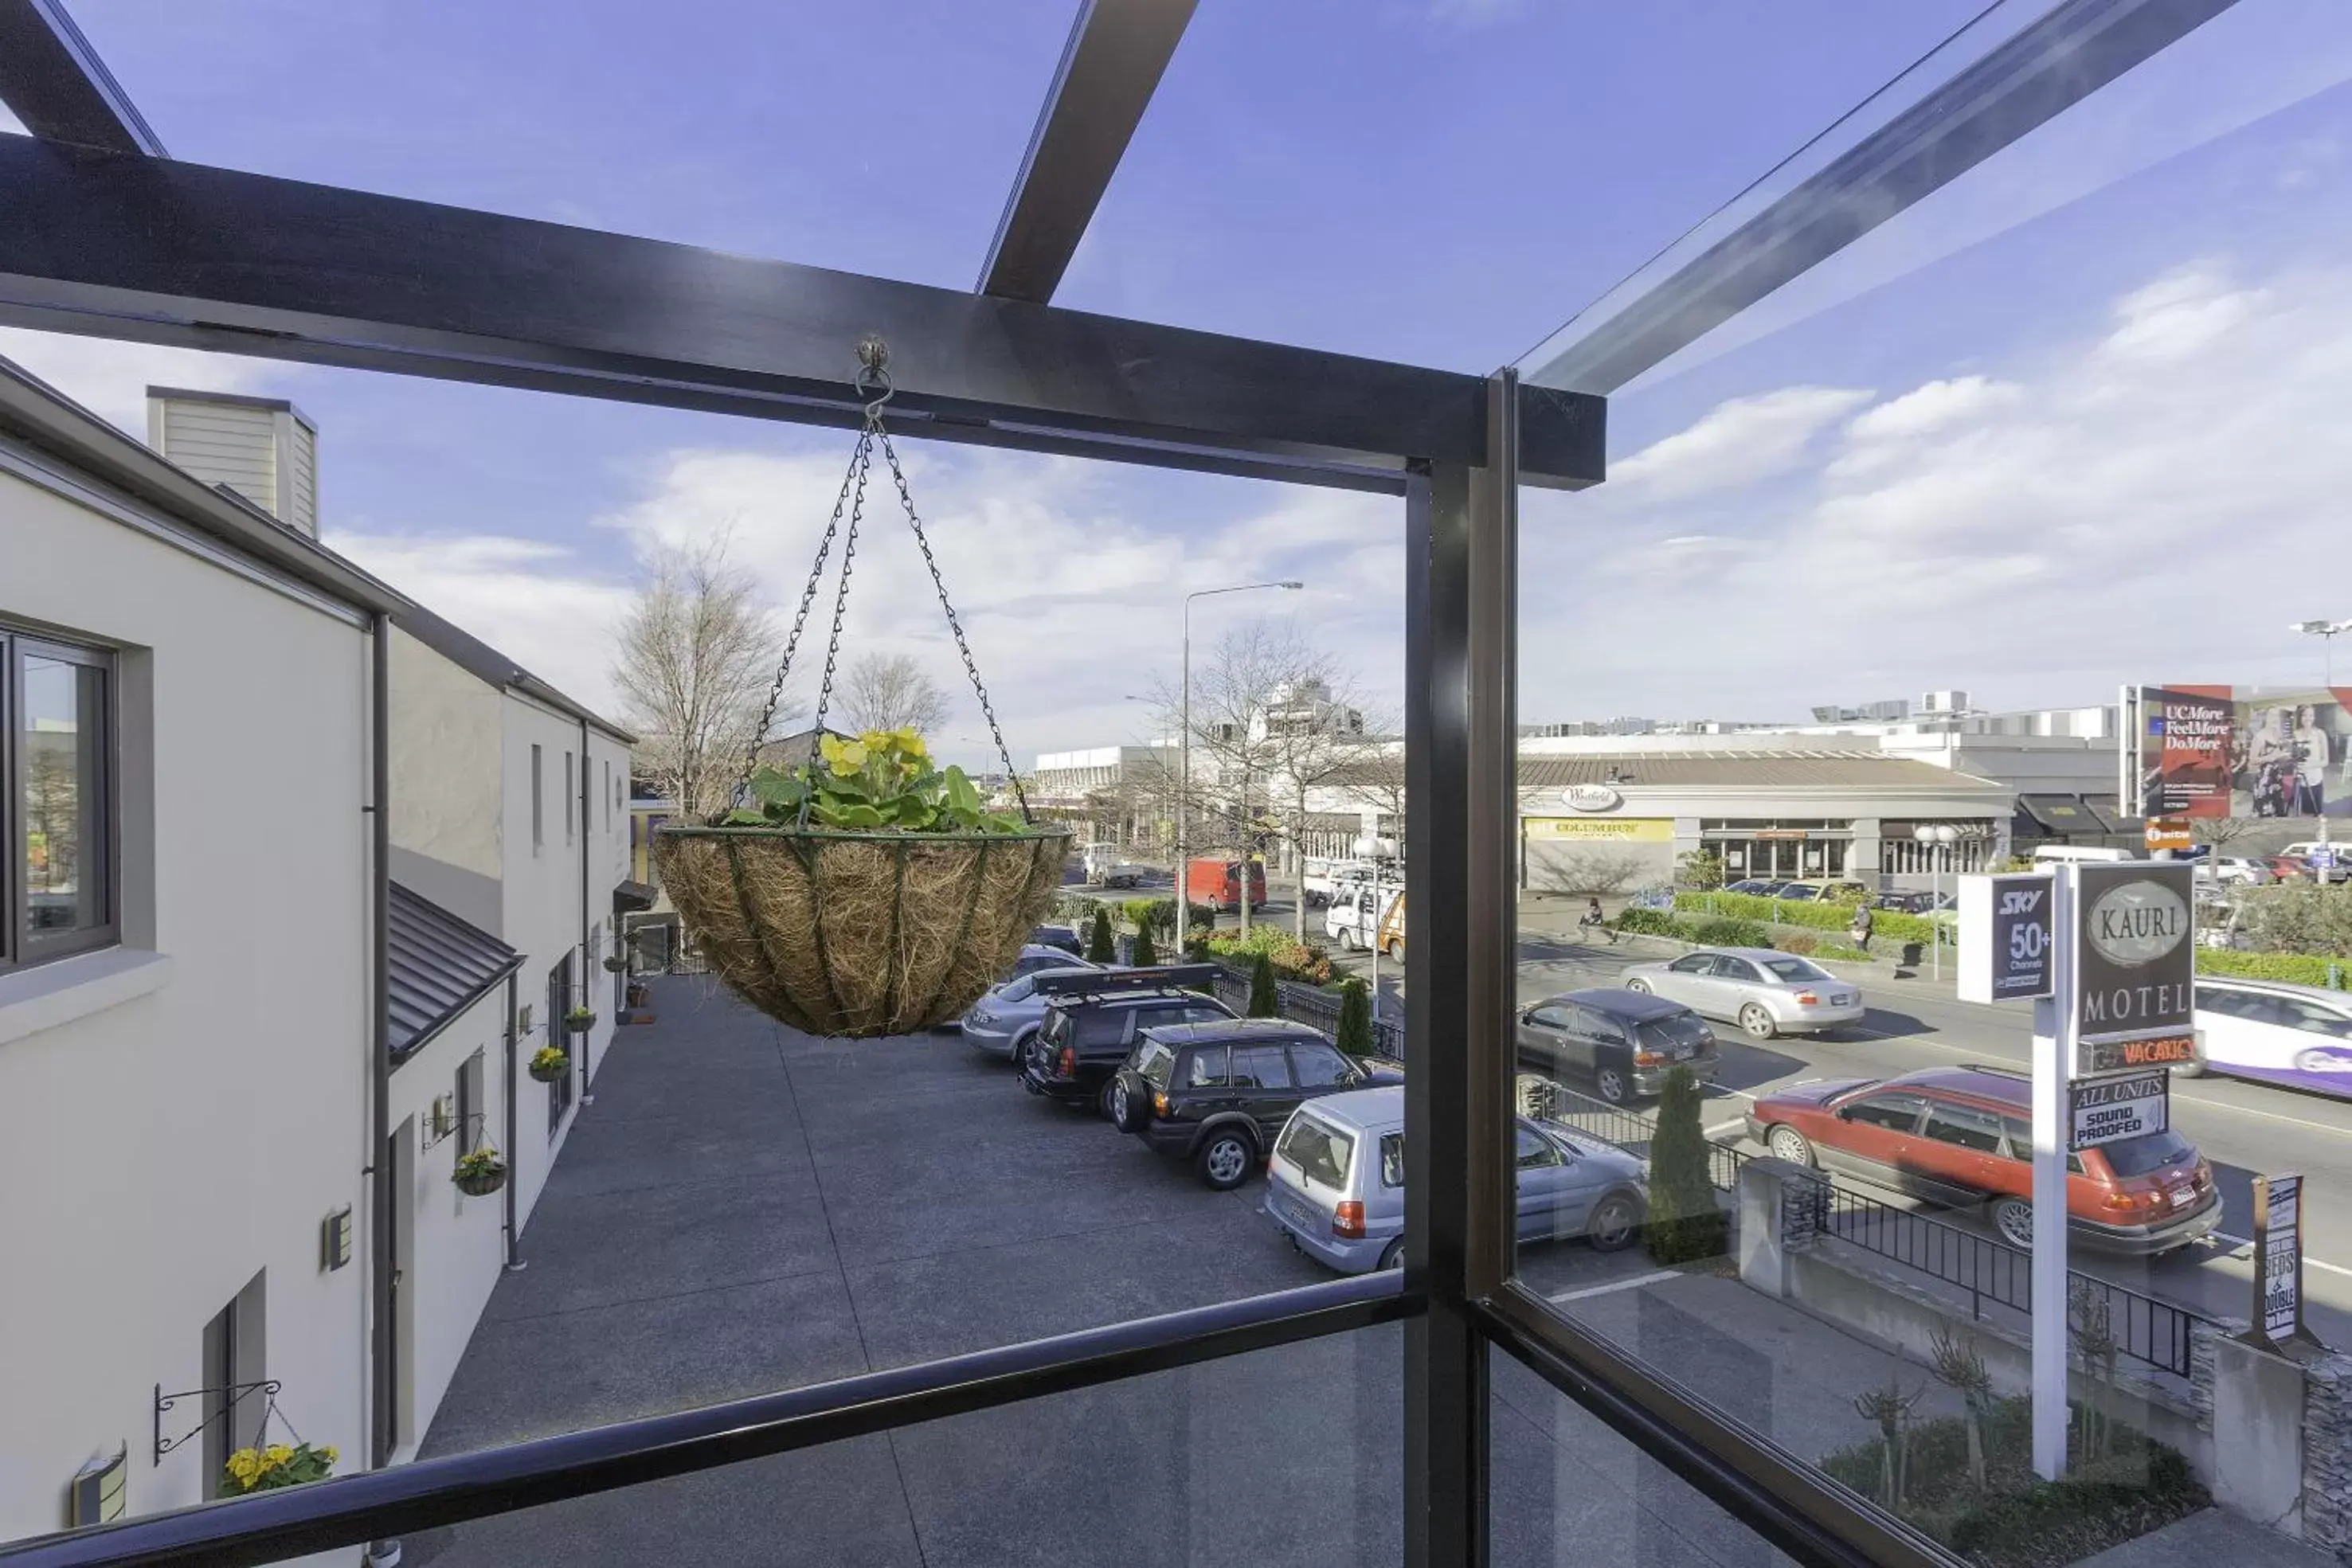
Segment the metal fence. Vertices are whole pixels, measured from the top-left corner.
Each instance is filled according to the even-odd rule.
[[[1276,980],[1278,1016],[1309,1026],[1337,1040],[1341,999],[1338,994],[1294,982]],[[1400,1061],[1406,1061],[1403,1020],[1399,1014],[1384,1009],[1383,1016],[1370,1023],[1373,1054]],[[1215,988],[1217,998],[1239,1013],[1246,1010],[1250,988],[1249,970],[1213,959],[1220,972]]]
[[[2032,1309],[2031,1253],[1945,1220],[1857,1192],[1823,1177],[1821,1231],[1968,1293],[1973,1320],[1984,1318],[1988,1305],[2030,1318]],[[2070,1317],[2080,1343],[2094,1321],[2103,1316],[2118,1354],[2183,1378],[2189,1376],[2192,1329],[2204,1316],[2102,1278],[2069,1271]],[[1522,1094],[1522,1110],[1611,1143],[1645,1159],[1656,1126],[1654,1114],[1610,1103],[1548,1082]],[[1736,1148],[1709,1140],[1710,1177],[1718,1190],[1737,1190],[1740,1168],[1751,1156]]]

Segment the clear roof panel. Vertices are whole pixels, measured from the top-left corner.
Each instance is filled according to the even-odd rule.
[[[448,0],[322,6],[238,0],[192,6],[162,0],[70,0],[74,17],[175,158],[966,288],[976,277],[1071,23],[1068,0],[972,5],[962,0],[916,0],[878,8],[697,1],[652,8],[621,0],[519,0],[488,6]]]

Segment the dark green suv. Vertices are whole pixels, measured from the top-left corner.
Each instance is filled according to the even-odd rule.
[[[1281,1019],[1230,1019],[1225,1020],[1155,1026],[1143,1035],[1110,1085],[1108,1111],[1114,1123],[1172,1158],[1192,1162],[1208,1186],[1223,1191],[1238,1186],[1258,1167],[1290,1113],[1307,1099],[1402,1080],[1400,1072],[1345,1056],[1328,1039],[1306,1025]]]

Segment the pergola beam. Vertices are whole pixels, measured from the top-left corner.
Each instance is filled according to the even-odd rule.
[[[58,0],[0,0],[0,98],[33,134],[43,139],[106,151],[162,158],[167,156],[163,145]]]
[[[1196,0],[1083,0],[976,287],[992,298],[1049,303],[1195,10]]]
[[[855,419],[856,345],[871,333],[890,345],[897,419],[905,433],[1304,480],[1399,488],[1407,460],[1466,461],[1484,455],[1486,414],[1481,378],[1017,302],[530,220],[161,160],[86,153],[22,136],[0,139],[0,321],[34,328],[818,423]],[[1603,404],[1597,397],[1534,392],[1522,402],[1523,451],[1529,482],[1574,487],[1601,477]]]

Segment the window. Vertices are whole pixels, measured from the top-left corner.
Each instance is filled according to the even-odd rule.
[[[1516,1161],[1517,1168],[1522,1170],[1552,1166],[1562,1163],[1559,1149],[1530,1128],[1521,1125],[1516,1128]]]
[[[1402,1188],[1404,1181],[1404,1163],[1403,1140],[1401,1133],[1388,1133],[1381,1136],[1380,1149],[1382,1185],[1386,1187]]]
[[[2000,1117],[1994,1113],[1962,1106],[1931,1103],[1924,1129],[1927,1138],[1976,1152],[1996,1154],[2001,1151],[2003,1134]]]
[[[2279,998],[2280,1021],[2289,1027],[2305,1031],[2337,1037],[2352,1036],[2352,1019],[2324,1006],[2293,997],[2283,997]]]
[[[1342,1187],[1348,1179],[1354,1148],[1352,1137],[1308,1115],[1293,1116],[1276,1145],[1276,1155],[1298,1169],[1309,1180],[1328,1187]]]
[[[461,1062],[456,1076],[455,1091],[457,1117],[454,1160],[461,1158],[488,1139],[484,1098],[485,1056],[479,1049]]]
[[[1529,1011],[1526,1020],[1533,1026],[1563,1031],[1570,1027],[1570,1020],[1564,1009],[1549,1007],[1540,1007]]]
[[[1766,960],[1766,967],[1781,980],[1791,982],[1832,982],[1836,977],[1803,959],[1791,957]]]
[[[603,763],[603,789],[601,792],[604,802],[604,827],[607,832],[611,831],[614,809],[614,800],[610,763],[608,759]]]
[[[534,853],[538,852],[544,845],[543,757],[541,746],[533,743],[530,752],[530,785],[531,828],[531,842]]]
[[[1145,1044],[1139,1057],[1138,1071],[1154,1089],[1163,1091],[1169,1086],[1175,1055],[1167,1045],[1153,1041]]]
[[[2033,1138],[2030,1122],[2020,1118],[2002,1117],[2002,1126],[2007,1138],[2009,1157],[2030,1164],[2033,1152]],[[2070,1154],[2067,1164],[2069,1172],[2077,1176],[2084,1173],[2079,1155]]]
[[[1850,1122],[1906,1133],[1914,1131],[1925,1103],[1923,1097],[1909,1092],[1874,1096],[1852,1103],[1842,1108],[1838,1113]]]
[[[1198,1048],[1190,1060],[1185,1086],[1191,1088],[1224,1087],[1231,1083],[1227,1047],[1220,1045]]]
[[[1621,1044],[1627,1043],[1624,1029],[1618,1020],[1591,1008],[1578,1007],[1573,1012],[1570,1029],[1585,1038],[1604,1042]]]
[[[567,951],[561,962],[551,966],[547,975],[545,1040],[572,1054],[577,1067],[576,1045],[566,1032],[562,1020],[570,1009],[572,983],[572,954]],[[549,1083],[548,1126],[551,1139],[559,1128],[574,1095],[574,1071],[569,1069]]]
[[[110,655],[0,630],[0,795],[5,795],[5,815],[0,815],[0,845],[6,856],[0,875],[8,905],[0,917],[0,966],[34,963],[110,944],[117,939],[114,848],[115,755]]]
[[[268,1395],[259,1385],[266,1378],[266,1270],[257,1273],[203,1327],[201,1343],[205,1496],[222,1497],[225,1465],[229,1453],[264,1442]]]
[[[574,835],[575,786],[573,768],[574,758],[572,752],[565,751],[563,761],[564,829],[566,844],[572,842]]]
[[[1714,972],[1717,977],[1736,981],[1753,982],[1761,980],[1763,977],[1747,960],[1727,956],[1719,956],[1715,960]]]
[[[2197,1152],[2179,1134],[2168,1130],[2145,1134],[2101,1145],[2100,1150],[2115,1176],[2121,1178],[2148,1176],[2167,1166],[2195,1159]]]
[[[1291,1046],[1292,1061],[1299,1087],[1325,1087],[1349,1082],[1354,1074],[1344,1058],[1335,1047],[1318,1043],[1303,1043]]]
[[[1290,1071],[1282,1048],[1279,1044],[1234,1047],[1232,1071],[1234,1087],[1244,1089],[1272,1090],[1291,1088]]]
[[[1097,1008],[1086,1011],[1077,1018],[1076,1028],[1076,1042],[1080,1045],[1096,1045],[1115,1043],[1126,1040],[1132,1009]]]
[[[1676,959],[1668,966],[1669,969],[1677,973],[1698,975],[1711,972],[1715,965],[1714,956],[1703,953],[1694,953]]]

